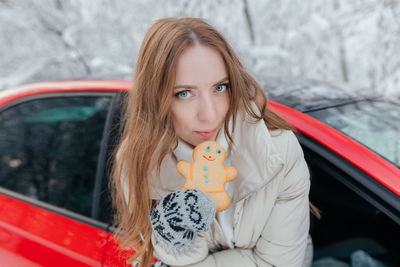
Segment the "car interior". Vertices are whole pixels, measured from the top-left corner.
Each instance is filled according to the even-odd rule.
[[[362,250],[374,259],[379,261],[387,266],[397,266],[400,262],[400,256],[398,252],[400,251],[400,233],[398,223],[365,199],[370,199],[375,197],[358,190],[363,186],[357,184],[354,186],[348,186],[350,181],[354,184],[353,177],[347,174],[339,168],[335,166],[310,149],[303,145],[304,155],[309,167],[311,179],[310,200],[318,209],[321,216],[319,220],[315,215],[311,215],[311,223],[310,232],[313,240],[314,252],[314,262],[320,259],[329,258],[349,264],[351,261],[351,255],[358,250]]]

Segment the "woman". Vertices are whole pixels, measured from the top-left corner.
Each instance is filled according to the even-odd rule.
[[[125,106],[121,141],[117,148],[112,177],[113,197],[117,212],[118,232],[127,244],[135,247],[137,254],[131,260],[139,260],[142,266],[149,266],[153,256],[170,266],[307,266],[311,257],[309,236],[309,174],[302,150],[294,134],[295,129],[268,108],[263,90],[254,78],[246,72],[232,48],[218,31],[201,19],[193,18],[165,18],[157,21],[150,27],[143,41],[138,58],[133,86]],[[228,152],[225,164],[237,167],[237,180],[227,184],[226,189],[232,200],[231,205],[226,211],[215,213],[215,203],[205,193],[195,190],[180,190],[185,180],[176,170],[177,161],[185,159],[191,163],[193,147],[207,140],[215,140]],[[201,218],[201,226],[192,224],[188,219],[189,207],[194,209]],[[169,219],[171,208],[175,209],[173,220]]]

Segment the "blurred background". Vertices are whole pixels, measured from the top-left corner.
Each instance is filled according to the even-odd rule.
[[[400,98],[400,1],[390,0],[279,0],[204,0],[200,1],[178,0],[164,1],[146,0],[0,0],[0,90],[29,82],[74,79],[132,79],[136,58],[145,32],[155,20],[168,16],[191,16],[204,18],[221,32],[235,49],[250,72],[256,76],[298,77],[347,84],[349,88],[361,88],[392,97]]]

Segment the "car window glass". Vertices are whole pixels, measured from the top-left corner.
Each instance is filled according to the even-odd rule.
[[[94,184],[98,154],[107,112],[111,101],[111,97],[105,96],[74,96],[72,97],[60,97],[40,99],[22,103],[0,112],[0,186],[32,198],[88,216],[91,214]]]
[[[337,129],[366,146],[399,167],[400,167],[400,104],[377,101],[364,101],[331,108],[306,113],[320,120]]]

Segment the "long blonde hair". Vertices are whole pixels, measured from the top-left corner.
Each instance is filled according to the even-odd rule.
[[[123,241],[121,245],[135,247],[136,253],[129,261],[140,260],[142,266],[150,266],[153,255],[153,249],[151,241],[151,227],[149,214],[154,203],[151,198],[151,180],[152,171],[156,170],[159,177],[161,164],[165,156],[171,153],[177,146],[178,138],[174,131],[170,110],[173,94],[177,61],[180,55],[187,47],[198,44],[213,48],[220,53],[224,60],[230,81],[229,97],[230,101],[230,107],[225,120],[225,134],[231,146],[232,138],[228,130],[228,123],[231,116],[235,125],[238,112],[246,112],[256,119],[264,119],[268,129],[283,129],[297,131],[278,115],[267,108],[266,96],[261,86],[244,68],[236,54],[222,35],[214,28],[203,20],[198,18],[164,18],[155,22],[149,29],[145,36],[139,52],[132,89],[123,106],[123,114],[121,122],[121,136],[120,141],[114,152],[111,184],[113,203],[116,210],[115,223],[117,227],[116,236],[121,236]],[[251,101],[255,101],[263,116],[259,116],[251,108]]]

